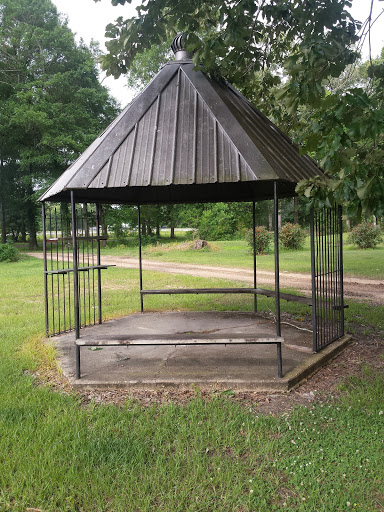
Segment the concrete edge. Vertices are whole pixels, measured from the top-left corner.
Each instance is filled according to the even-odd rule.
[[[308,379],[322,367],[344,350],[351,340],[351,335],[344,335],[342,338],[332,343],[317,353],[312,355],[311,358],[305,361],[300,365],[285,376],[288,382],[288,391],[296,387],[305,380]]]
[[[165,380],[161,379],[133,380],[128,380],[104,383],[99,381],[84,381],[76,379],[73,377],[67,377],[70,384],[74,389],[83,391],[96,389],[101,391],[115,389],[150,390],[166,389],[173,390],[189,390],[192,388],[196,388],[202,391],[222,391],[230,389],[241,391],[287,393],[304,381],[308,379],[322,367],[341,352],[350,343],[351,335],[346,335],[334,342],[316,354],[313,354],[300,365],[286,375],[281,379],[277,378],[270,380],[257,380],[253,381],[238,379],[231,380],[221,379],[223,380],[205,379],[200,380],[192,379],[173,379]]]

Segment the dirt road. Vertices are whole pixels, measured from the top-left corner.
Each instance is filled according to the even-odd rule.
[[[143,269],[145,270],[188,275],[207,278],[221,278],[246,283],[251,287],[253,284],[253,270],[244,269],[180,263],[154,261],[145,259],[143,262]],[[348,277],[344,277],[344,293],[345,297],[367,301],[376,304],[384,305],[384,281],[371,279]],[[307,274],[280,272],[280,283],[281,287],[291,287],[296,289],[305,295],[309,295],[311,290],[311,276]],[[133,268],[138,269],[139,266],[138,259],[120,256],[112,256],[102,255],[102,264],[114,264],[118,267],[125,268]],[[274,273],[270,271],[257,270],[257,282],[259,287],[274,285]],[[28,253],[28,255],[40,258],[44,256],[40,253]]]

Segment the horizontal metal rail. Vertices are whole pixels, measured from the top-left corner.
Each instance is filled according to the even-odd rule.
[[[197,333],[185,334],[179,334],[153,335],[136,335],[116,336],[111,339],[93,338],[89,340],[82,338],[76,339],[75,344],[79,346],[104,346],[137,345],[204,345],[217,344],[221,345],[234,344],[272,344],[284,342],[284,338],[280,337],[260,337],[249,335],[243,333],[239,334],[231,334],[227,335],[219,334],[201,334]]]
[[[117,265],[115,265],[109,264],[111,265],[99,265],[82,267],[77,268],[78,272],[82,272],[92,270],[97,270],[106,269],[109,267],[113,267]],[[74,271],[74,269],[72,268],[66,268],[65,269],[51,270],[43,272],[46,274],[66,274]]]
[[[108,236],[76,236],[77,240],[94,241],[99,241],[108,240]],[[46,241],[48,243],[55,243],[59,241],[65,241],[73,243],[72,242],[72,237],[56,237],[51,238],[47,238]]]
[[[228,294],[233,293],[263,295],[269,297],[274,297],[276,291],[259,288],[197,288],[195,289],[168,289],[146,290],[141,290],[141,295],[152,295],[167,294],[171,295],[176,294],[210,294],[214,293],[221,294]],[[312,304],[312,298],[286,293],[280,293],[280,297],[285,300],[302,303],[311,306]]]
[[[195,333],[190,333],[179,334],[129,335],[119,335],[108,338],[98,338],[93,336],[89,339],[80,338],[75,340],[78,357],[78,362],[76,368],[76,378],[81,379],[80,360],[80,350],[81,346],[120,346],[124,345],[129,346],[195,346],[218,345],[237,345],[276,344],[277,350],[278,377],[282,378],[282,360],[281,345],[284,340],[282,337],[260,337],[249,335],[242,333],[225,334],[205,333]]]

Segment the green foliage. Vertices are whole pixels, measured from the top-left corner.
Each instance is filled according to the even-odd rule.
[[[110,98],[107,91],[98,81],[97,59],[100,50],[94,44],[89,48],[82,42],[76,43],[74,35],[60,18],[55,7],[50,0],[1,0],[0,42],[0,201],[5,207],[7,225],[13,224],[17,233],[29,232],[31,245],[36,245],[37,219],[40,215],[36,202],[40,190],[46,187],[64,171],[109,123],[116,115],[118,111],[115,101]]]
[[[193,58],[196,66],[201,64],[207,73],[214,76],[220,75],[236,86],[300,146],[301,150],[314,158],[326,172],[327,176],[303,181],[297,188],[298,193],[308,197],[310,205],[320,207],[338,202],[345,205],[349,218],[359,218],[364,213],[381,217],[384,213],[384,177],[382,171],[384,147],[384,56],[357,67],[360,23],[353,19],[347,10],[351,4],[349,0],[314,0],[310,2],[298,2],[294,0],[232,2],[193,0],[150,0],[137,8],[137,16],[108,25],[108,54],[102,57],[104,70],[115,76],[134,69],[139,55],[153,56],[155,49],[179,31],[189,34],[187,49],[195,52]],[[125,4],[127,0],[116,0],[115,4]],[[154,68],[153,59],[149,67]],[[136,71],[139,82],[140,73]]]
[[[209,209],[204,210],[199,221],[198,228],[198,237],[203,240],[230,240],[237,236],[237,226],[238,228],[237,220],[229,205],[225,203],[219,203],[214,205],[211,205]]]
[[[383,241],[381,229],[369,222],[366,221],[354,227],[351,233],[349,234],[348,241],[353,244],[358,246],[361,249],[367,249],[376,247],[379,243]]]
[[[152,78],[156,75],[160,68],[168,62],[171,54],[170,47],[172,40],[170,39],[160,44],[151,46],[147,51],[136,55],[130,68],[127,73],[127,82],[129,87],[138,91],[144,88]]]
[[[306,236],[306,231],[297,224],[293,224],[289,222],[284,224],[279,233],[280,241],[283,247],[287,249],[298,250],[304,248],[304,243]]]
[[[264,254],[268,252],[269,246],[273,239],[273,233],[269,232],[264,226],[255,226],[255,246],[256,254]],[[252,252],[253,250],[253,231],[249,229],[246,233],[246,241]]]
[[[20,258],[19,252],[15,246],[13,244],[9,243],[4,243],[6,244],[0,244],[0,262],[15,262],[19,260]]]

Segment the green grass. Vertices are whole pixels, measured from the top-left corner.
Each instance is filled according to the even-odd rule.
[[[159,247],[155,250],[151,247],[143,247],[143,257],[147,259],[190,264],[197,264],[249,269],[253,268],[253,257],[245,240],[210,242],[214,250],[203,249],[198,251],[190,249],[181,251],[178,245],[185,240],[185,232],[178,232],[176,241],[169,238],[166,232],[162,234],[161,243],[165,248]],[[347,242],[348,237],[345,233],[344,238],[344,276],[380,279],[384,279],[384,244],[380,244],[374,249],[358,249]],[[286,250],[280,247],[280,268],[281,272],[310,273],[311,269],[310,258],[310,246],[309,237],[306,237],[304,249],[299,251]],[[138,248],[134,246],[127,246],[121,245],[113,247],[108,246],[102,249],[102,254],[131,257],[138,258]],[[272,244],[269,254],[257,255],[257,265],[260,270],[274,271],[274,254]],[[22,251],[28,251],[27,244],[15,244]]]
[[[29,507],[49,512],[224,511],[345,511],[353,509],[368,512],[384,508],[384,467],[382,462],[384,435],[383,374],[367,372],[364,378],[345,383],[345,398],[294,411],[282,417],[259,416],[257,406],[246,409],[225,396],[204,400],[199,395],[186,405],[154,405],[143,409],[129,401],[122,407],[110,405],[81,405],[78,397],[57,392],[46,386],[37,386],[29,372],[52,363],[52,351],[42,344],[44,325],[42,262],[30,257],[19,263],[1,264],[0,333],[0,510],[23,512]],[[138,309],[137,270],[111,269],[104,273],[106,315],[112,318]],[[180,297],[152,297],[145,300],[150,308],[228,308],[251,309],[251,297],[205,296]],[[145,272],[146,283],[156,282],[158,286],[208,286],[209,280]],[[359,314],[358,320],[382,329],[383,317],[377,308],[360,308],[357,304],[352,316]],[[301,305],[291,304],[297,314],[302,314]],[[223,285],[219,279],[214,285]]]
[[[177,246],[179,242],[174,243],[175,249],[171,244],[155,251],[151,248],[144,247],[143,257],[147,259],[172,262],[242,268],[253,269],[253,259],[246,242],[242,240],[236,241],[216,241],[211,243],[214,249],[212,251],[204,249],[199,251],[193,250],[180,250]],[[346,276],[384,279],[384,245],[380,245],[374,249],[359,250],[347,243],[344,247],[344,272]],[[295,251],[280,249],[280,271],[285,272],[297,272],[307,273],[311,272],[309,239],[307,238],[304,250]],[[104,254],[120,256],[138,257],[138,248],[121,246],[112,248],[108,246],[102,250]],[[257,256],[257,265],[260,270],[274,271],[274,255],[272,250],[269,254]],[[167,238],[164,243],[170,243]]]

